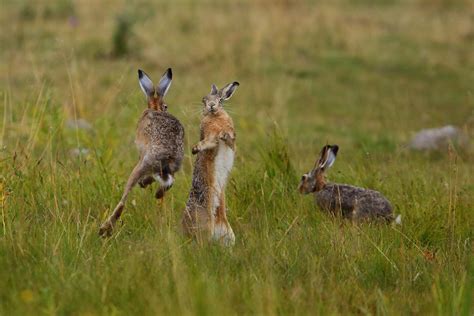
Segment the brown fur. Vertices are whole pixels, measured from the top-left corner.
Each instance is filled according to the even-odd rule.
[[[173,182],[174,173],[180,169],[181,164],[184,154],[184,129],[180,122],[172,115],[166,112],[166,108],[161,96],[155,97],[154,88],[152,93],[148,93],[148,108],[142,114],[137,125],[135,142],[139,151],[140,157],[139,161],[130,175],[124,190],[122,197],[113,212],[109,217],[101,226],[99,232],[100,236],[107,236],[111,235],[114,225],[120,217],[123,211],[128,195],[134,186],[139,183],[141,187],[145,187],[153,182],[155,178],[163,182],[157,191],[156,197],[161,198],[166,190],[170,188]],[[171,77],[171,69],[164,74]],[[153,98],[149,97],[153,94]]]
[[[320,169],[319,172],[317,170],[316,175],[316,185],[315,190],[317,191],[321,190],[325,187],[326,183],[326,178],[324,172],[323,173]]]
[[[298,188],[301,193],[305,194],[314,193],[316,203],[321,209],[334,215],[338,215],[355,221],[368,220],[381,220],[390,222],[394,219],[390,202],[380,193],[376,191],[344,184],[326,183],[325,172],[331,166],[327,164],[330,150],[332,150],[334,159],[338,149],[337,145],[330,146],[328,145],[321,150],[320,157],[317,161],[315,167],[308,173],[303,176]]]
[[[316,204],[323,210],[337,216],[341,216],[355,221],[380,220],[389,222],[393,220],[392,207],[389,201],[380,193],[376,191],[343,184],[336,184],[333,183],[325,185],[321,190],[316,191],[314,194]]]
[[[219,190],[218,184],[215,183],[216,177],[215,171],[216,165],[216,158],[220,150],[227,148],[233,152],[235,151],[235,134],[233,122],[231,118],[223,108],[220,99],[221,95],[212,93],[203,99],[205,107],[200,128],[200,142],[194,146],[192,150],[193,154],[197,154],[193,175],[192,185],[185,211],[184,212],[182,222],[184,232],[190,236],[194,236],[200,241],[204,241],[219,235],[224,229],[223,243],[228,244],[233,243],[234,237],[232,229],[227,221],[225,201],[225,183],[222,184],[217,206],[214,204],[215,190]],[[214,108],[209,107],[209,104],[220,104]]]
[[[226,142],[227,145],[233,149],[235,148],[235,135],[233,121],[231,117],[223,109],[216,113],[216,114],[204,116],[201,123],[201,140],[205,139],[207,134],[207,138],[213,139],[216,141],[223,138]]]
[[[155,95],[149,96],[147,100],[148,108],[157,111],[161,112],[166,111],[167,107],[166,103],[164,103],[163,98],[160,96],[156,94]]]

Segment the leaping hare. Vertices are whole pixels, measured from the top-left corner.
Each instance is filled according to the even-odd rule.
[[[112,232],[114,225],[121,215],[128,195],[132,188],[138,183],[143,187],[150,185],[153,181],[157,181],[160,185],[155,195],[158,198],[162,198],[167,190],[171,187],[174,181],[173,177],[174,173],[180,169],[184,153],[184,129],[179,120],[167,112],[167,105],[164,100],[172,81],[172,71],[170,67],[164,74],[155,89],[152,81],[142,70],[138,70],[139,82],[140,86],[147,98],[148,107],[143,113],[138,123],[136,134],[135,142],[140,154],[140,159],[130,175],[127,182],[121,199],[111,215],[101,226],[99,232],[100,236],[109,236]]]
[[[355,221],[372,220],[376,219],[390,222],[394,219],[390,202],[380,193],[376,191],[357,187],[345,184],[326,183],[325,172],[332,166],[335,161],[339,147],[336,145],[326,145],[322,149],[314,167],[309,173],[303,175],[298,189],[303,194],[314,193],[316,204],[323,210],[331,213],[335,215],[341,215],[345,218],[351,219]],[[400,223],[401,219],[400,214],[396,219],[396,223]]]
[[[182,223],[185,233],[190,236],[194,236],[200,239],[208,239],[221,242],[228,247],[235,243],[235,235],[227,220],[225,202],[225,188],[228,176],[233,166],[235,143],[235,133],[232,119],[223,108],[223,102],[231,97],[238,86],[239,82],[234,82],[227,85],[220,90],[213,84],[210,92],[203,100],[203,114],[200,129],[200,141],[192,149],[192,153],[197,155],[193,173],[192,186],[183,216]]]

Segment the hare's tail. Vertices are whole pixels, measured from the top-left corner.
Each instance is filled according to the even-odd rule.
[[[398,214],[395,219],[394,221],[396,225],[401,225],[402,223],[402,218],[401,214]]]

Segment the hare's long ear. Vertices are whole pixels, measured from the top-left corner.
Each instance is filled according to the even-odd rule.
[[[211,95],[215,95],[218,94],[218,89],[216,85],[214,84],[211,85],[211,89],[210,93]]]
[[[220,95],[222,100],[228,100],[232,96],[239,84],[238,82],[233,82],[229,84],[228,84],[220,90]]]
[[[146,73],[143,70],[139,69],[138,71],[139,83],[142,90],[147,97],[153,96],[155,91],[154,92],[154,87],[153,83]]]
[[[168,91],[171,85],[172,81],[172,69],[170,68],[168,68],[161,78],[157,86],[157,91],[158,95],[162,98],[164,98]]]
[[[334,163],[336,159],[337,153],[339,148],[338,145],[331,145],[328,151],[328,156],[325,164],[324,167],[326,169],[331,168]]]
[[[338,150],[339,149],[338,145],[327,145],[322,148],[322,149],[320,153],[320,157],[318,161],[317,162],[315,167],[325,171],[331,167],[334,164]]]

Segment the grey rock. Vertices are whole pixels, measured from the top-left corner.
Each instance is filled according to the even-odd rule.
[[[447,148],[449,143],[452,143],[463,147],[467,144],[467,140],[465,135],[463,135],[460,129],[452,125],[448,125],[443,127],[438,128],[424,129],[415,134],[409,143],[409,147],[414,150],[426,151],[435,150],[443,150]]]

